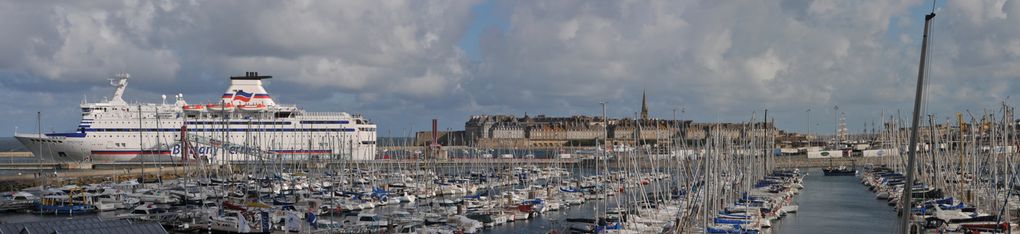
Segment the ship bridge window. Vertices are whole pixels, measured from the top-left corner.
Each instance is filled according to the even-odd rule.
[[[288,118],[292,116],[292,112],[276,112],[275,115],[276,118]]]

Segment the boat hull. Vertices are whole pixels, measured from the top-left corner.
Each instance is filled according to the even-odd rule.
[[[81,204],[65,205],[49,205],[37,204],[36,207],[35,213],[40,214],[68,215],[85,214],[92,213],[96,211],[94,206]]]
[[[28,149],[29,149],[36,158],[42,161],[75,162],[88,161],[89,150],[85,147],[84,141],[80,138],[62,137],[54,137],[25,134],[16,134],[14,137]]]
[[[844,170],[840,169],[823,169],[823,174],[826,176],[854,176],[857,174],[857,170],[848,169]]]

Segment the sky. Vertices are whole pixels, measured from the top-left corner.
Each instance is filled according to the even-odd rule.
[[[132,74],[125,97],[129,102],[161,102],[161,95],[183,94],[190,103],[216,102],[229,83],[228,77],[250,71],[275,76],[265,85],[277,102],[298,105],[309,111],[340,111],[362,113],[378,124],[381,136],[405,136],[428,129],[432,118],[440,119],[440,129],[462,129],[470,115],[496,114],[568,116],[601,114],[600,102],[607,102],[610,117],[633,117],[639,111],[642,92],[647,92],[651,117],[688,119],[700,122],[742,122],[761,118],[765,108],[779,128],[800,132],[832,132],[837,105],[853,133],[896,113],[908,122],[916,83],[923,18],[934,8],[931,1],[833,1],[790,0],[768,1],[586,1],[418,0],[398,1],[102,1],[0,1],[0,109],[0,136],[36,131],[36,112],[42,112],[43,132],[73,130],[80,116],[78,106],[84,98],[91,102],[113,95],[107,79],[119,71]],[[943,122],[962,110],[978,115],[998,109],[1003,102],[1015,106],[1020,81],[1020,5],[1017,1],[987,0],[936,2],[925,110]]]

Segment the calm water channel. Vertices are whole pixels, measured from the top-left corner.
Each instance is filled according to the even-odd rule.
[[[785,234],[845,233],[897,233],[897,217],[895,211],[883,200],[876,200],[873,195],[860,181],[858,177],[840,176],[829,177],[823,176],[820,169],[806,170],[809,174],[805,177],[804,184],[805,188],[801,193],[798,198],[800,208],[797,214],[787,216],[776,225],[772,233]]]

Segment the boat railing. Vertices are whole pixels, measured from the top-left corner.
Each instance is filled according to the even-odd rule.
[[[347,118],[351,117],[351,115],[345,112],[305,112],[301,115],[308,117],[332,117],[343,118]]]

